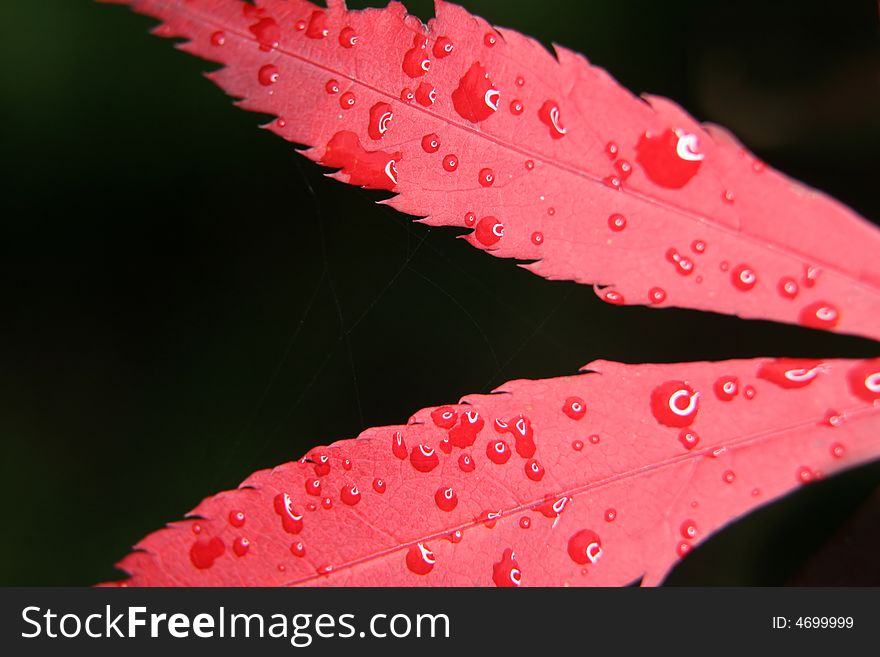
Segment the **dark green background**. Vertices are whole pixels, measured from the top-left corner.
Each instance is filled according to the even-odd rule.
[[[564,375],[597,357],[633,362],[714,359],[768,355],[874,356],[880,348],[867,340],[703,313],[607,306],[586,286],[543,280],[454,239],[452,230],[430,230],[369,201],[381,197],[331,181],[281,140],[255,128],[262,118],[239,110],[200,73],[212,67],[147,34],[151,21],[120,8],[76,0],[16,0],[0,7],[0,75],[2,148],[0,268],[0,584],[87,584],[116,577],[112,565],[139,537],[190,510],[203,496],[234,486],[252,471],[299,457],[308,447],[355,435],[368,426],[405,422],[412,410],[488,390],[508,379]],[[583,52],[631,89],[671,96],[699,118],[726,124],[763,159],[848,203],[869,218],[880,219],[877,185],[880,105],[876,2],[861,2],[507,1],[465,0],[468,8],[489,20]],[[805,489],[722,533],[684,561],[672,578],[675,583],[788,583],[880,483],[877,464]],[[878,583],[878,567],[871,563],[854,574],[858,583]],[[813,584],[833,581],[829,571],[814,568]],[[877,504],[868,509],[868,528],[879,526]],[[430,2],[410,6],[422,18],[430,17]]]

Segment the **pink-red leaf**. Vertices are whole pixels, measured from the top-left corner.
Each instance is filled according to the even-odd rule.
[[[880,232],[839,203],[790,180],[765,166],[720,128],[700,125],[671,101],[656,97],[636,98],[579,55],[557,46],[554,57],[535,41],[513,31],[496,28],[456,6],[438,0],[435,18],[426,26],[394,2],[385,9],[349,11],[337,0],[325,10],[303,0],[258,0],[254,5],[236,0],[117,0],[163,21],[157,34],[188,39],[180,48],[225,66],[209,76],[245,108],[278,116],[267,127],[289,141],[309,145],[306,156],[340,171],[333,176],[353,184],[397,192],[388,203],[431,224],[473,228],[466,240],[494,255],[534,261],[524,266],[543,276],[597,285],[597,294],[610,303],[686,307],[800,324],[817,328],[880,337]]]
[[[369,429],[357,438],[314,449],[302,460],[253,474],[239,488],[204,500],[187,519],[147,536],[120,565],[134,585],[619,585],[643,578],[646,584],[658,583],[681,556],[730,520],[797,487],[880,455],[880,361],[759,360],[663,365],[626,365],[598,360],[580,375],[537,381],[513,380],[491,394],[465,397],[459,404],[419,410],[406,425]]]

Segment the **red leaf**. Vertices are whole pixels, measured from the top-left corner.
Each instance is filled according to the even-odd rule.
[[[405,426],[368,429],[360,437],[313,450],[305,459],[253,474],[237,489],[204,500],[187,519],[147,536],[120,565],[133,585],[618,585],[644,578],[646,585],[658,583],[682,555],[732,519],[799,486],[880,455],[880,360],[776,361],[761,360],[665,365],[626,365],[598,360],[580,375],[538,381],[512,380],[493,394],[469,396],[458,405],[418,411]],[[439,447],[462,425],[448,421],[456,414],[480,427],[466,446]],[[534,453],[520,455],[512,444],[529,434]],[[809,376],[808,384],[789,388],[784,382]],[[736,387],[716,387],[717,381],[736,381]],[[779,378],[762,377],[771,368]]]
[[[334,177],[358,185],[397,192],[387,203],[430,224],[474,228],[467,241],[495,255],[535,261],[524,266],[545,277],[598,284],[597,293],[609,303],[686,307],[801,324],[816,328],[880,337],[880,232],[840,204],[765,167],[720,127],[701,126],[672,102],[656,97],[635,98],[579,55],[557,46],[555,58],[536,42],[513,31],[493,27],[456,6],[438,1],[435,18],[426,26],[395,3],[382,10],[347,11],[339,0],[325,10],[303,0],[257,0],[256,6],[235,0],[115,0],[164,21],[157,34],[188,39],[183,50],[226,65],[208,76],[239,101],[241,107],[278,116],[267,127],[289,141],[308,145],[307,157],[340,170]]]

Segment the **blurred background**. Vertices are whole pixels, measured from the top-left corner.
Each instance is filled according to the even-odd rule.
[[[878,343],[794,327],[686,311],[612,307],[599,301],[588,286],[546,281],[479,252],[444,230],[431,230],[370,201],[382,196],[333,182],[281,140],[256,128],[263,118],[237,109],[202,73],[213,66],[175,51],[169,42],[147,35],[152,22],[118,7],[78,0],[15,1],[0,4],[0,167],[0,501],[0,584],[89,584],[119,577],[113,566],[141,536],[186,513],[204,496],[235,486],[252,471],[298,458],[312,446],[354,436],[368,426],[402,423],[418,408],[456,401],[462,394],[488,391],[508,379],[567,375],[594,358],[661,362],[770,355],[864,357],[880,354]],[[727,125],[764,161],[837,197],[873,221],[880,219],[877,179],[880,144],[880,57],[877,6],[873,0],[774,2],[759,1],[461,0],[469,10],[494,22],[582,52],[632,90],[670,96],[701,120]],[[880,463],[809,486],[727,529],[685,558],[669,579],[670,584],[880,584],[880,496]],[[425,21],[433,14],[431,2],[419,0],[407,6]]]

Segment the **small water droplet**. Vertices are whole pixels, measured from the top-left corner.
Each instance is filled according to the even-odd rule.
[[[485,45],[488,47],[493,47],[497,42],[497,36],[493,33],[486,33],[483,40]]]
[[[758,279],[756,274],[750,266],[745,264],[738,264],[731,272],[731,282],[739,291],[750,291],[756,284]]]
[[[436,562],[436,559],[432,551],[423,543],[418,543],[409,548],[405,559],[408,569],[415,574],[424,576],[431,572]]]
[[[451,487],[439,487],[435,493],[434,497],[437,507],[443,511],[450,512],[457,506],[458,500],[457,495]]]
[[[683,557],[687,555],[691,550],[691,545],[685,541],[682,541],[677,544],[676,551],[679,557]]]
[[[840,313],[836,306],[826,301],[818,301],[808,305],[802,309],[799,315],[799,323],[810,328],[829,330],[835,328],[839,322],[840,318]]]
[[[240,510],[233,510],[229,512],[228,519],[229,523],[234,527],[239,528],[243,526],[246,521],[246,517],[244,512]]]
[[[314,496],[320,496],[321,492],[321,483],[320,479],[309,479],[305,481],[305,489],[307,494]]]
[[[347,48],[352,48],[358,43],[358,36],[354,29],[349,26],[345,26],[340,32],[338,39],[340,46]]]
[[[347,90],[340,98],[340,106],[343,110],[347,110],[353,108],[356,102],[356,96],[351,92]]]
[[[511,102],[509,107],[512,114],[517,116],[521,115],[524,111],[524,103],[520,100],[516,99]]]
[[[686,257],[681,255],[675,248],[669,248],[666,252],[665,256],[667,261],[671,263],[675,266],[677,273],[683,276],[688,276],[692,274],[694,270],[694,265],[693,261]]]
[[[699,444],[700,438],[696,432],[690,429],[682,429],[679,434],[678,439],[681,444],[688,450],[692,450]]]
[[[476,214],[472,212],[468,212],[465,216],[464,221],[465,226],[472,227],[476,224]]]
[[[579,564],[586,564],[590,563],[594,564],[600,559],[603,554],[600,537],[593,531],[589,529],[583,529],[571,536],[568,542],[568,554],[573,561]]]
[[[605,522],[611,522],[615,521],[617,517],[617,513],[616,509],[612,508],[607,508],[604,514]]]
[[[802,483],[808,483],[814,480],[814,473],[809,467],[803,466],[797,470],[796,475],[797,480]]]
[[[347,458],[343,460],[343,468],[346,470],[351,470],[352,468],[352,461]]]
[[[476,227],[475,232],[476,239],[484,246],[491,246],[498,242],[504,235],[504,226],[498,219],[492,216],[488,216],[480,219]]]
[[[610,290],[604,292],[600,298],[607,303],[614,305],[625,305],[625,298],[621,293],[614,290]]]
[[[739,381],[737,377],[731,376],[722,376],[717,379],[713,385],[713,389],[717,398],[722,401],[728,402],[733,400],[739,394]]]
[[[400,97],[401,100],[406,103],[411,103],[415,99],[415,95],[413,91],[409,88],[405,88],[401,90]]]
[[[410,454],[410,460],[413,467],[419,472],[426,473],[434,469],[439,463],[439,457],[434,449],[424,444],[420,444],[413,448]]]
[[[334,79],[329,79],[325,86],[325,90],[328,94],[333,95],[339,93],[340,89],[338,81]]]
[[[435,42],[432,51],[436,58],[441,59],[450,55],[454,49],[454,44],[447,36],[440,36]]]
[[[249,540],[244,537],[237,537],[233,543],[233,551],[238,557],[242,557],[246,555],[249,550],[250,544]]]
[[[222,31],[216,31],[212,33],[210,38],[211,44],[215,46],[223,46],[226,41],[226,34]]]
[[[842,443],[836,442],[831,445],[830,450],[832,456],[837,459],[842,458],[846,453],[845,447]]]
[[[575,396],[567,397],[562,407],[563,413],[572,420],[581,420],[585,415],[587,411],[585,402],[581,397]]]
[[[731,470],[726,470],[722,475],[722,479],[725,483],[732,484],[736,478],[736,473]]]
[[[528,478],[533,481],[541,481],[545,474],[545,470],[538,461],[534,459],[531,459],[525,463],[525,473]]]
[[[691,244],[691,248],[693,252],[697,254],[701,254],[705,253],[706,247],[706,243],[702,240],[694,240]]]
[[[448,154],[443,157],[442,165],[445,170],[449,172],[453,172],[457,169],[459,162],[457,155],[452,154]]]
[[[393,434],[391,441],[391,447],[393,455],[399,459],[404,460],[407,456],[407,448],[402,433],[398,431]]]
[[[484,168],[480,170],[478,175],[478,179],[481,186],[486,187],[492,186],[495,180],[495,175],[493,170],[489,168]]]
[[[526,160],[525,163],[525,168],[530,171],[533,170],[535,165],[533,160]]]
[[[612,141],[607,143],[605,147],[605,152],[608,157],[613,160],[616,159],[619,152],[619,147],[616,143]]]
[[[600,443],[600,436],[597,434],[591,434],[588,439],[591,444],[595,445]]]
[[[386,483],[383,479],[379,478],[375,478],[372,484],[374,491],[380,494],[384,494],[386,490]]]
[[[306,552],[304,543],[301,541],[297,541],[292,543],[289,549],[292,555],[298,557],[304,557]]]
[[[667,297],[666,291],[659,287],[654,287],[649,290],[648,296],[650,303],[655,305],[663,303]]]
[[[608,221],[608,225],[611,230],[617,232],[623,231],[626,228],[627,222],[626,218],[622,215],[618,213],[614,213],[609,216]]]
[[[428,153],[435,153],[439,149],[440,145],[440,139],[438,135],[434,133],[431,133],[426,135],[422,138],[421,143],[423,150]]]
[[[279,79],[279,72],[277,66],[270,64],[268,64],[261,67],[258,72],[258,80],[261,85],[266,86],[270,86],[276,83]]]
[[[507,443],[502,440],[498,440],[494,441],[490,441],[487,445],[486,452],[487,456],[492,462],[500,465],[505,463],[511,458],[511,451]]]
[[[332,509],[333,505],[333,500],[329,497],[325,497],[324,499],[323,497],[321,504],[324,509],[328,510]]]
[[[344,487],[341,492],[341,499],[346,505],[353,506],[359,503],[361,499],[361,493],[356,485],[349,485]]]
[[[683,538],[687,539],[691,539],[695,538],[697,534],[697,529],[696,524],[692,519],[684,520],[680,526],[680,532]]]
[[[572,449],[575,451],[580,451],[583,449],[584,445],[583,441],[579,440],[573,440],[571,446],[572,444]]]
[[[531,522],[530,518],[526,516],[522,516],[519,521],[519,526],[523,529],[527,529],[531,526]]]
[[[459,468],[464,472],[468,473],[474,471],[475,467],[474,461],[470,455],[466,453],[462,453],[459,457],[458,462]]]
[[[728,204],[732,204],[735,200],[736,196],[731,190],[725,190],[722,194],[722,200]]]
[[[650,403],[651,411],[657,421],[666,426],[680,428],[686,427],[693,423],[699,411],[700,394],[684,381],[676,380],[670,380],[659,385],[651,392]]]

